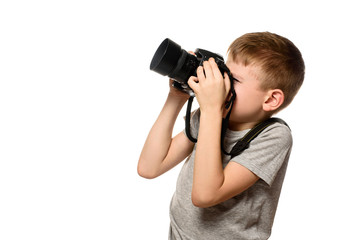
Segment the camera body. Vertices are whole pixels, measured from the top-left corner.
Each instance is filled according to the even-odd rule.
[[[222,56],[218,54],[202,49],[196,49],[195,56],[182,49],[180,45],[167,38],[160,44],[160,45],[154,55],[150,65],[150,69],[162,75],[167,76],[175,80],[173,86],[189,94],[189,95],[194,96],[194,94],[192,90],[187,83],[188,79],[192,76],[197,76],[196,71],[198,67],[203,65],[203,62],[209,60],[211,57],[214,58],[222,74],[225,72],[230,73],[230,72],[226,65]]]

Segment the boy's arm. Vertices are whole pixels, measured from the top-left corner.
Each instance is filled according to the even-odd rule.
[[[212,59],[208,62],[204,62],[204,67],[199,67],[197,73],[197,77],[190,78],[188,83],[195,93],[200,106],[201,113],[200,118],[200,125],[195,158],[193,182],[192,195],[192,200],[195,206],[202,207],[208,207],[213,206],[230,198],[241,193],[255,183],[260,178],[246,168],[239,164],[230,162],[224,170],[222,166],[221,141],[221,128],[224,103],[230,88],[230,81],[227,75],[223,78],[215,62]],[[205,69],[206,78],[204,74]]]
[[[138,174],[143,177],[148,178],[154,178],[162,174],[175,166],[187,157],[192,151],[194,145],[182,132],[173,138],[172,135],[173,128],[177,117],[181,109],[187,100],[188,95],[177,90],[171,89],[167,99],[163,108],[152,128],[149,133],[142,150],[138,163]]]
[[[259,178],[252,172],[238,163],[233,162],[229,162],[224,170],[222,166],[221,147],[221,129],[222,113],[201,112],[199,133],[195,159],[192,195],[192,200],[195,206],[202,207],[210,207],[229,199],[239,194],[254,184]]]

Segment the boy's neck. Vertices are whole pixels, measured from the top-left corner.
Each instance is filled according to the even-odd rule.
[[[229,118],[229,123],[228,128],[233,131],[240,131],[253,128],[254,127],[258,124],[264,121],[272,116],[271,114],[265,114],[264,116],[257,119],[254,119],[254,121],[238,122],[240,121],[233,121],[230,119]]]
[[[229,120],[229,129],[233,131],[240,131],[253,128],[255,126],[259,123],[261,122],[243,122],[245,123],[234,122]]]

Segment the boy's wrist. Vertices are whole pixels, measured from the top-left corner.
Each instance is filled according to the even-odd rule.
[[[223,115],[223,111],[222,109],[212,108],[202,109],[200,108],[201,113],[201,117],[204,119],[210,119],[208,120],[213,121],[217,119],[222,119]]]
[[[215,117],[221,116],[222,118],[223,112],[223,108],[221,107],[212,106],[210,107],[205,107],[207,108],[203,107],[203,109],[200,105],[200,109],[202,114],[210,116]]]
[[[174,96],[170,94],[169,94],[166,99],[164,107],[168,108],[169,109],[173,109],[174,113],[175,114],[177,115],[181,110],[187,101],[189,99],[185,98],[182,98],[178,96]]]
[[[167,101],[169,101],[176,104],[180,104],[184,105],[188,99],[190,97],[186,96],[180,96],[176,94],[169,93],[167,99]]]

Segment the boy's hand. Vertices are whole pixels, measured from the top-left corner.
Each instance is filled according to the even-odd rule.
[[[225,73],[223,77],[214,59],[210,57],[209,61],[204,61],[203,66],[199,66],[197,70],[197,77],[193,76],[189,78],[188,84],[193,90],[199,103],[201,111],[216,110],[223,110],[225,101],[231,88],[229,76]]]
[[[169,92],[169,96],[182,99],[186,100],[191,96],[185,92],[182,91],[178,89],[173,86],[174,81],[173,79],[169,79],[169,88],[170,88]]]

